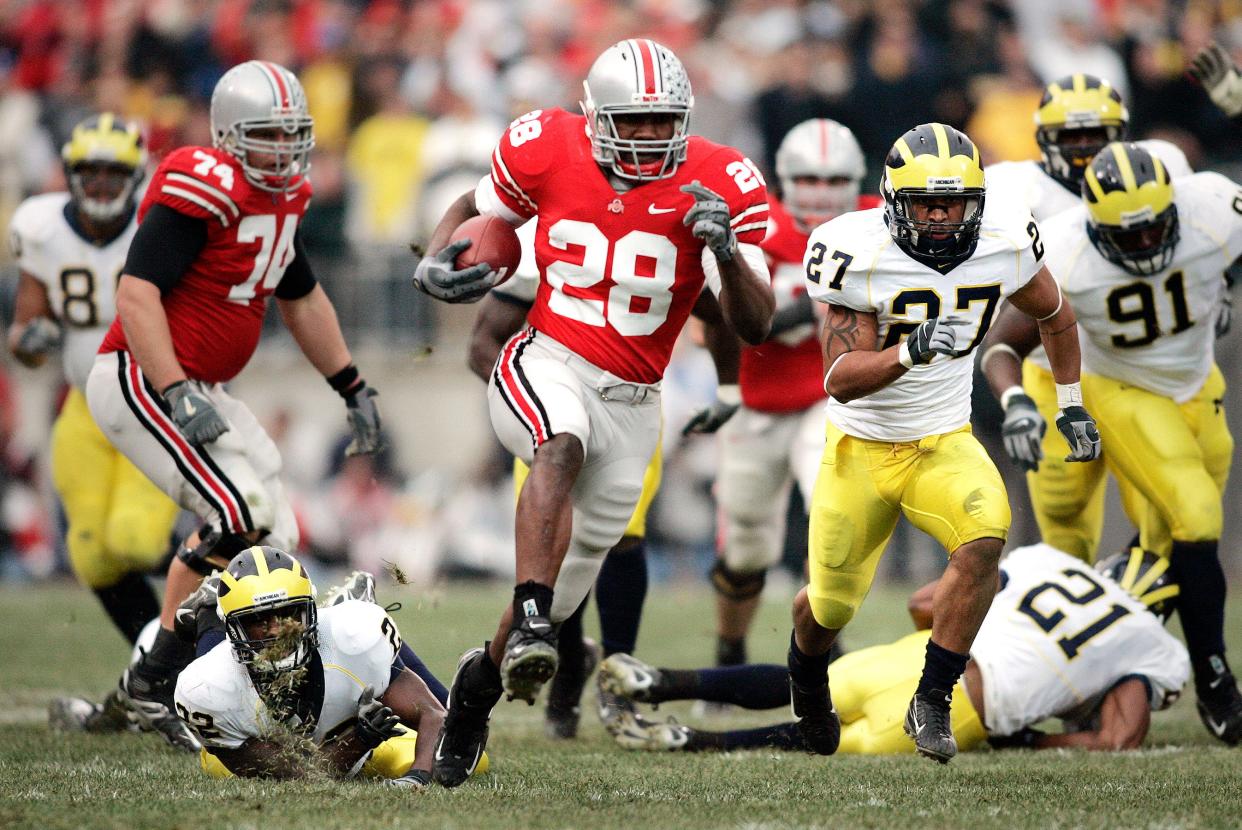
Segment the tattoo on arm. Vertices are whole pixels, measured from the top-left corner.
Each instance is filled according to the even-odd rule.
[[[824,346],[827,354],[835,354],[852,351],[856,348],[859,325],[857,312],[851,309],[842,307],[834,307],[825,322]]]

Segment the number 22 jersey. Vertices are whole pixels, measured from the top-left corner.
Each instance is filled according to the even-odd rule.
[[[312,196],[308,179],[288,193],[270,193],[250,184],[236,158],[216,148],[182,147],[168,154],[155,173],[137,214],[140,223],[154,204],[162,205],[207,223],[207,242],[181,279],[162,299],[177,359],[190,378],[211,383],[227,382],[240,373],[257,347],[267,303],[295,255],[294,235]],[[124,331],[118,316],[99,349],[103,353],[129,350]]]
[[[674,343],[705,283],[704,260],[713,257],[681,221],[695,200],[679,188],[697,179],[728,202],[732,226],[740,244],[758,245],[765,237],[768,214],[766,186],[755,166],[734,149],[691,136],[686,159],[670,177],[642,183],[624,192],[618,192],[593,156],[585,117],[557,109],[530,112],[511,124],[493,154],[491,175],[482,181],[475,198],[481,211],[497,213],[516,226],[537,215],[534,250],[541,281],[528,320],[530,325],[598,367],[630,382],[655,383],[663,377]],[[767,281],[766,267],[759,255],[757,278]]]

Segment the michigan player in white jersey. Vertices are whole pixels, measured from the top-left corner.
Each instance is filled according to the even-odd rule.
[[[138,127],[104,112],[77,125],[61,152],[70,191],[34,196],[22,203],[10,222],[10,240],[20,273],[14,322],[9,334],[9,348],[17,359],[28,366],[38,366],[59,346],[70,389],[51,433],[51,463],[54,483],[68,519],[67,549],[77,579],[96,593],[111,619],[132,644],[145,623],[160,610],[158,601],[144,574],[157,566],[168,549],[178,507],[111,445],[90,416],[82,389],[101,342],[115,315],[115,287],[136,229],[135,206],[137,190],[145,174],[146,154]]]
[[[1108,142],[1125,139],[1130,117],[1120,95],[1109,81],[1081,72],[1047,84],[1035,115],[1036,137],[1043,160],[1001,162],[985,168],[990,193],[1022,201],[1039,222],[1079,205],[1084,172],[1091,160]],[[1058,431],[1045,431],[1040,440],[1030,440],[1037,415],[1046,423],[1054,419],[1057,408],[1054,382],[1044,350],[1038,346],[1027,358],[1023,371],[1023,391],[1006,398],[1003,430],[1007,449],[1016,464],[1026,471],[1033,509],[1043,540],[1088,562],[1094,560],[1104,524],[1105,466],[1102,460],[1081,464],[1065,463],[1066,446]],[[1138,145],[1160,158],[1172,178],[1193,173],[1183,152],[1174,144],[1161,140],[1138,141]],[[1140,526],[1146,507],[1141,495],[1125,483],[1120,483],[1123,504],[1134,523]],[[1167,554],[1168,540],[1144,538],[1144,546]],[[1060,242],[1045,229],[1045,237],[1053,247]]]
[[[1234,446],[1222,407],[1226,383],[1213,361],[1215,322],[1225,287],[1220,275],[1242,251],[1242,189],[1216,173],[1202,173],[1172,181],[1160,159],[1135,144],[1110,143],[1091,163],[1085,179],[1083,204],[1050,220],[1045,227],[1059,242],[1049,259],[1076,311],[1083,334],[1083,391],[1107,447],[1106,460],[1115,476],[1137,490],[1150,505],[1141,527],[1144,535],[1171,538],[1171,570],[1184,595],[1178,609],[1193,664],[1200,717],[1214,736],[1232,745],[1242,741],[1242,696],[1224,658],[1224,615],[1226,583],[1217,552],[1223,524],[1222,500]],[[1005,313],[994,333],[995,341],[1013,351],[990,360],[985,368],[992,391],[1005,396],[1019,385],[1018,358],[1033,346],[1029,324]]]
[[[1073,747],[1108,751],[1139,748],[1148,732],[1151,714],[1176,700],[1191,671],[1186,650],[1162,625],[1176,601],[1179,587],[1168,578],[1167,560],[1137,548],[1102,561],[1098,573],[1077,559],[1044,543],[1013,550],[1001,564],[999,589],[972,646],[968,665],[952,707],[952,724],[960,749],[968,750],[989,742],[996,747],[1054,748]],[[834,698],[843,723],[840,753],[891,754],[909,752],[912,743],[901,727],[905,704],[919,679],[920,659],[930,632],[922,630],[889,644],[854,651],[833,664]],[[603,662],[600,682],[617,692],[650,703],[705,697],[758,710],[782,705],[784,669],[776,664],[691,670],[654,668],[624,655]],[[804,749],[795,723],[717,733],[673,723],[649,724],[624,728],[616,737],[623,746],[636,749],[699,751],[763,748]],[[918,628],[927,629],[934,621],[932,606],[936,582],[916,591],[908,606]],[[1032,728],[1050,717],[1066,722],[1064,733],[1048,734]]]
[[[936,615],[925,666],[905,723],[920,753],[945,763],[957,752],[949,720],[950,693],[968,660],[968,651],[994,592],[997,567],[1011,517],[1000,473],[969,430],[972,354],[983,338],[1003,297],[1037,320],[1054,367],[1062,413],[1058,420],[1076,459],[1093,459],[1100,450],[1094,423],[1082,406],[1077,335],[1072,311],[1044,264],[1039,228],[1024,207],[1005,200],[988,200],[977,148],[962,132],[935,123],[917,126],[898,139],[886,159],[881,188],[886,207],[839,216],[812,232],[805,261],[810,296],[829,306],[822,336],[829,421],[823,459],[813,495],[810,524],[810,585],[796,596],[789,662],[793,705],[808,744],[823,755],[835,751],[841,731],[825,679],[829,648],[867,594],[880,556],[901,513],[940,543],[951,557],[935,597]]]
[[[235,556],[218,580],[217,609],[228,637],[189,665],[179,676],[175,693],[176,711],[202,741],[202,769],[215,776],[301,778],[312,766],[342,778],[362,773],[390,779],[400,785],[420,789],[430,782],[433,740],[416,740],[418,733],[434,737],[442,727],[445,709],[424,681],[401,661],[402,642],[395,624],[380,606],[354,598],[317,610],[311,581],[295,558],[274,548],[254,546]]]

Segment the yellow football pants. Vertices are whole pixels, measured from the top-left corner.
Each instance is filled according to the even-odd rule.
[[[1097,557],[1103,525],[1106,490],[1106,463],[1103,458],[1088,462],[1065,462],[1069,447],[1056,425],[1058,409],[1054,379],[1051,372],[1027,360],[1023,366],[1023,387],[1036,404],[1048,427],[1042,442],[1043,458],[1038,471],[1026,474],[1032,504],[1043,542],[1092,564]],[[1140,543],[1147,549],[1168,556],[1171,542],[1163,522],[1152,523],[1147,502],[1139,491],[1126,480],[1117,479],[1124,511],[1140,532]]]
[[[1187,542],[1219,540],[1223,525],[1222,497],[1232,461],[1233,441],[1227,424],[1223,404],[1225,381],[1215,365],[1200,391],[1190,400],[1180,405],[1173,400],[1109,378],[1084,373],[1082,380],[1085,405],[1096,419],[1109,468],[1119,480],[1129,482],[1151,505],[1145,525],[1165,524],[1172,540]]]
[[[829,421],[824,454],[813,495],[810,516],[809,567],[809,600],[815,620],[824,628],[839,629],[847,624],[869,591],[880,557],[902,512],[917,527],[936,539],[950,554],[963,544],[982,538],[1006,539],[1011,513],[1002,479],[987,453],[971,433],[969,425],[949,433],[929,436],[919,441],[895,443],[865,440],[844,434]]]
[[[92,418],[81,390],[72,388],[53,426],[51,438],[51,459],[54,485],[63,503],[68,522],[67,546],[71,564],[80,581],[92,589],[112,586],[129,572],[150,570],[158,564],[168,548],[170,533],[180,509],[109,442]]]
[[[404,776],[413,766],[415,759],[417,732],[407,729],[403,734],[381,743],[373,752],[371,757],[363,767],[361,774],[367,777],[396,779]],[[233,777],[233,773],[213,754],[204,748],[200,752],[200,765],[203,771],[214,778],[224,778]],[[474,775],[486,773],[489,768],[489,758],[485,751],[475,770]]]
[[[841,720],[841,738],[838,753],[853,754],[908,754],[914,751],[913,741],[903,731],[904,716],[921,676],[926,648],[931,631],[919,631],[890,644],[867,648],[848,653],[833,663],[829,672],[832,698]],[[986,740],[986,730],[960,682],[954,687],[951,708],[951,726],[961,752],[973,749]]]
[[[633,514],[624,532],[625,537],[645,538],[647,515],[649,508],[659,489],[662,476],[662,442],[658,442],[644,474],[642,492]],[[514,482],[515,502],[520,492],[529,473],[529,468],[521,459],[515,458],[513,476]]]

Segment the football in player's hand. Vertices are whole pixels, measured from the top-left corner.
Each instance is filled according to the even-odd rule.
[[[464,269],[482,262],[488,263],[497,274],[494,285],[499,285],[511,277],[521,261],[521,243],[513,227],[505,220],[497,216],[479,215],[464,222],[451,234],[450,243],[464,238],[472,240],[471,246],[456,256],[455,268]]]

